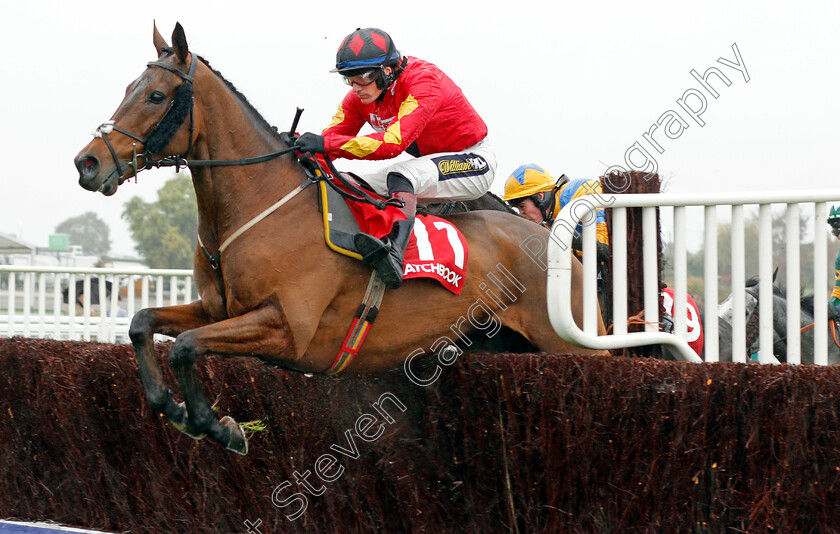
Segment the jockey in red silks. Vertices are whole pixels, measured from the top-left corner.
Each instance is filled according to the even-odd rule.
[[[388,235],[381,240],[367,234],[358,234],[353,241],[366,262],[375,268],[389,289],[400,288],[403,274],[403,256],[413,229],[417,198],[467,200],[478,198],[488,191],[494,177],[496,162],[495,154],[486,141],[487,126],[456,84],[434,64],[411,56],[402,56],[387,33],[375,27],[355,30],[345,38],[337,52],[335,70],[351,88],[342,101],[332,121],[321,134],[305,133],[298,137],[293,134],[284,134],[300,151],[340,158],[374,160],[391,159],[405,152],[416,158],[391,164],[374,173],[360,175],[377,193],[401,200],[406,219],[395,221]],[[368,135],[358,135],[366,123],[376,131]]]
[[[703,329],[698,308],[694,300],[690,294],[686,293],[686,298],[687,316],[686,321],[687,333],[686,340],[690,347],[702,358],[704,338]],[[672,288],[665,287],[660,290],[660,299],[662,316],[661,321],[663,331],[673,332],[674,328],[673,318],[674,312],[674,292]]]

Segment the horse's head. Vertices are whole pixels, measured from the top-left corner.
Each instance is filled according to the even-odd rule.
[[[744,300],[745,308],[744,310],[746,319],[749,319],[753,312],[756,308],[758,303],[759,287],[759,281],[758,276],[754,276],[745,281],[745,296]],[[718,317],[731,325],[733,321],[734,305],[733,293],[731,293],[724,301],[719,304],[718,311]]]
[[[180,24],[176,24],[172,37],[173,46],[169,46],[155,27],[153,37],[157,60],[149,63],[141,76],[127,86],[125,97],[109,121],[99,126],[94,133],[95,138],[76,156],[74,162],[79,174],[79,184],[87,190],[100,192],[107,196],[113,195],[119,186],[129,177],[138,173],[138,156],[141,169],[150,161],[152,155],[167,155],[186,154],[192,146],[194,125],[192,93],[192,82],[199,59],[194,54],[190,54],[183,29]]]

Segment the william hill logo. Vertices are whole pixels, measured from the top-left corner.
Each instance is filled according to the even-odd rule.
[[[463,159],[452,158],[448,159],[442,159],[437,162],[439,173],[444,176],[456,174],[461,174],[481,172],[487,169],[487,163],[482,157],[475,156],[473,157],[467,157]]]

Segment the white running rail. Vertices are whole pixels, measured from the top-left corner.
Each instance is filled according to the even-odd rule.
[[[686,207],[702,207],[704,216],[704,267],[706,312],[703,323],[706,361],[717,362],[719,357],[718,292],[718,276],[729,273],[718,273],[717,242],[717,206],[731,206],[732,228],[733,362],[746,362],[745,262],[744,205],[757,205],[759,210],[759,279],[768,281],[773,278],[771,205],[782,205],[786,209],[785,226],[786,251],[788,363],[800,364],[800,272],[799,251],[801,239],[799,225],[800,204],[813,205],[814,297],[814,362],[819,365],[827,365],[828,319],[827,227],[825,223],[828,211],[827,203],[840,201],[840,190],[816,190],[810,191],[761,192],[744,194],[734,193],[589,195],[576,199],[563,208],[553,226],[548,245],[548,279],[547,302],[551,323],[561,337],[580,346],[599,349],[612,349],[655,344],[670,345],[681,359],[692,362],[702,361],[686,343],[686,314],[674,311],[674,334],[659,332],[654,325],[647,325],[645,332],[627,333],[627,253],[642,254],[644,275],[644,303],[646,322],[657,323],[659,315],[659,295],[657,283],[657,252],[655,239],[644,239],[643,250],[628,251],[626,239],[626,208],[642,207],[643,236],[655,236],[657,229],[656,207],[673,207],[674,277],[674,310],[686,309],[687,264],[685,243],[687,234]],[[597,336],[595,234],[594,215],[598,207],[611,208],[613,219],[613,296],[614,334]],[[572,319],[570,296],[572,230],[583,220],[584,312],[584,328],[580,330]],[[759,363],[779,363],[773,355],[772,284],[759,284]]]
[[[0,293],[0,336],[15,336],[109,342],[128,342],[128,331],[131,319],[135,312],[150,305],[161,306],[191,302],[193,270],[173,269],[138,269],[82,268],[0,265],[0,277],[5,287]],[[82,303],[77,307],[77,284],[81,284]],[[92,298],[91,287],[98,287],[99,294]],[[114,290],[108,295],[105,289],[108,282]],[[93,304],[94,300],[105,305]],[[65,303],[64,291],[68,295]]]

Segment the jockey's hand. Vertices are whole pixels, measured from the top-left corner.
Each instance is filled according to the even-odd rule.
[[[596,253],[599,263],[605,263],[608,261],[609,253],[609,245],[596,240]]]
[[[673,333],[675,328],[674,320],[672,316],[660,308],[660,331],[668,333]]]
[[[308,132],[301,135],[296,142],[296,146],[299,151],[313,153],[313,154],[325,152],[325,146],[324,137],[320,135]]]
[[[596,256],[599,263],[606,263],[609,255],[609,246],[599,241],[596,241]],[[582,236],[580,233],[576,233],[573,238],[572,245],[573,250],[578,251],[581,255],[583,249]]]
[[[582,254],[583,247],[582,240],[582,233],[575,232],[572,243],[572,249]]]
[[[281,132],[280,137],[281,141],[289,147],[294,147],[299,137],[296,133],[290,132]]]

